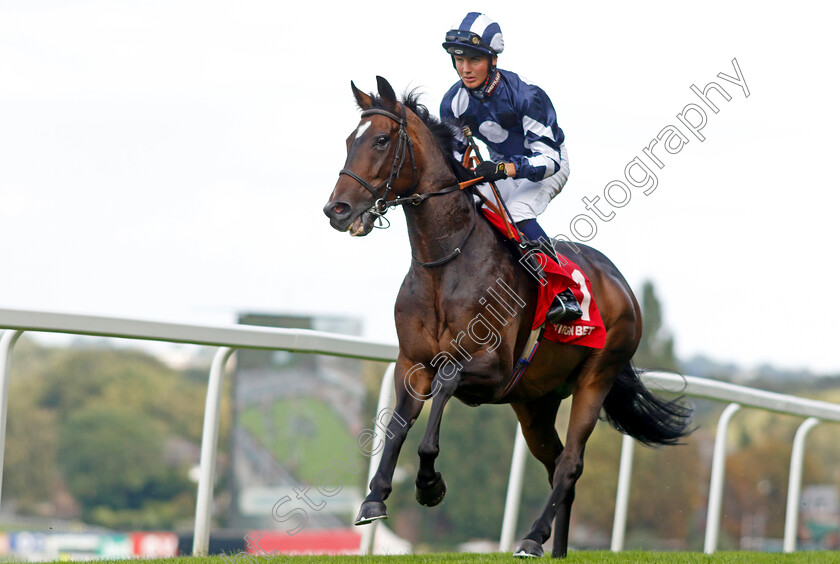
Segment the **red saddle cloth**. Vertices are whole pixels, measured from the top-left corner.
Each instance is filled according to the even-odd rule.
[[[546,321],[544,337],[552,341],[595,348],[603,348],[606,337],[606,331],[599,311],[592,294],[591,283],[580,267],[563,255],[558,254],[561,265],[543,253],[535,252],[535,257],[539,260],[547,280],[547,285],[539,285],[537,303],[532,329],[536,329]],[[547,323],[545,317],[555,296],[567,288],[571,290],[583,310],[583,317],[570,323],[558,324]],[[505,222],[501,217],[490,210],[481,208],[485,215],[492,225],[508,238]],[[518,234],[513,232],[513,238],[519,242]]]

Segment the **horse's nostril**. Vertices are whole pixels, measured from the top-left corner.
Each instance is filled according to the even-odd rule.
[[[323,213],[332,219],[338,219],[346,216],[350,214],[352,210],[350,205],[344,202],[338,201],[333,201],[327,203],[323,209]]]

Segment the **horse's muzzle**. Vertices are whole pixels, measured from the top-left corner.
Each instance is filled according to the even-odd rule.
[[[348,203],[339,201],[330,201],[323,209],[324,213],[330,220],[330,225],[336,230],[349,232],[351,236],[366,236],[373,228],[375,219],[374,215],[368,210],[363,210],[355,213],[353,209]]]

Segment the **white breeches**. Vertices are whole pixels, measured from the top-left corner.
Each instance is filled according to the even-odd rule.
[[[514,222],[535,218],[545,211],[549,202],[560,193],[568,178],[570,170],[565,143],[560,146],[561,160],[560,169],[553,175],[540,181],[535,182],[525,178],[508,178],[494,182],[511,215]],[[495,198],[489,184],[484,183],[477,186],[478,190],[495,205]]]

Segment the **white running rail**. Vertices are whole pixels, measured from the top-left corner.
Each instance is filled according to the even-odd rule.
[[[0,340],[0,447],[0,487],[2,487],[2,458],[5,451],[5,426],[8,401],[8,387],[13,347],[23,332],[47,332],[193,344],[219,347],[211,368],[204,416],[193,548],[193,555],[207,555],[209,546],[210,528],[221,397],[226,362],[237,348],[280,350],[293,352],[321,354],[390,362],[396,358],[398,350],[396,345],[379,343],[359,338],[306,330],[293,330],[240,325],[222,326],[192,325],[108,317],[6,309],[0,309],[0,329],[6,329]]]
[[[654,391],[729,402],[719,421],[715,443],[704,549],[707,554],[716,551],[720,522],[720,511],[724,479],[725,447],[728,424],[734,414],[743,406],[807,418],[795,436],[791,464],[784,543],[784,552],[793,552],[795,548],[805,437],[808,431],[821,421],[840,422],[840,405],[770,392],[697,377],[661,372],[645,372],[642,377],[643,383]],[[517,517],[524,477],[524,461],[528,455],[525,440],[518,425],[517,427],[500,542],[500,551],[510,552],[513,548]],[[633,459],[634,440],[624,435],[623,439],[611,547],[613,551],[623,551]],[[394,404],[394,371],[389,371],[383,379],[377,413]],[[373,543],[371,531],[368,535],[367,550],[362,554],[369,554]],[[371,474],[378,463],[371,460]]]
[[[360,338],[314,331],[283,329],[238,325],[219,326],[195,325],[109,317],[33,311],[0,308],[0,329],[5,329],[0,340],[0,488],[2,481],[9,375],[14,345],[23,332],[45,332],[191,344],[218,347],[210,372],[204,418],[193,555],[205,555],[208,551],[215,465],[218,437],[219,410],[226,362],[238,348],[280,350],[392,362],[397,358],[398,347],[393,344],[379,343]],[[821,421],[840,422],[840,405],[769,392],[706,379],[660,372],[649,372],[642,377],[645,384],[654,389],[730,403],[718,424],[704,551],[710,553],[716,550],[720,518],[719,511],[723,485],[723,461],[728,420],[742,407],[755,408],[807,418],[796,434],[792,455],[785,530],[784,551],[791,552],[795,550],[802,463],[807,432]],[[500,545],[502,551],[512,550],[527,451],[522,432],[517,429]],[[623,550],[634,442],[623,440],[616,509],[611,548],[615,551]],[[377,414],[394,403],[394,372],[391,366],[383,379]],[[361,553],[372,552],[375,525],[368,525],[363,534]],[[371,459],[371,472],[375,469],[376,459]]]
[[[806,418],[796,435],[790,465],[785,531],[783,546],[785,552],[793,552],[796,547],[796,537],[805,437],[808,431],[821,421],[840,422],[840,405],[826,402],[795,397],[707,379],[661,372],[648,372],[643,375],[642,380],[652,390],[660,389],[693,397],[710,399],[729,403],[719,418],[715,440],[704,546],[704,552],[710,554],[716,551],[720,522],[720,514],[723,490],[727,431],[730,420],[742,408],[753,408]],[[612,550],[619,552],[623,547],[626,518],[626,503],[623,508],[625,514],[615,513],[614,520],[620,525],[613,528]],[[622,464],[632,464],[632,456],[626,456],[624,451],[634,448],[633,440],[623,441]],[[618,498],[626,497],[630,478],[619,484]],[[620,474],[631,473],[629,469],[620,468]]]

